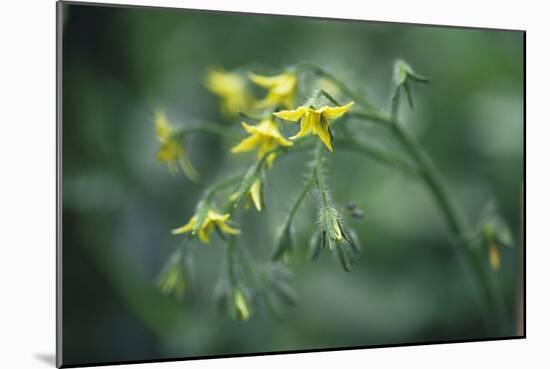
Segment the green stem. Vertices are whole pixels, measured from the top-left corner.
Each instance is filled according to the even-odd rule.
[[[227,138],[237,140],[242,139],[242,136],[236,133],[231,129],[215,124],[204,122],[200,123],[195,123],[197,124],[183,126],[175,129],[173,134],[176,135],[181,136],[188,133],[201,132],[208,133],[221,136]]]
[[[351,117],[355,117],[361,119],[368,120],[377,123],[381,123],[390,126],[393,122],[383,114],[377,111],[371,109],[370,111],[355,112],[355,111],[349,113],[350,118]]]
[[[234,268],[234,258],[235,244],[235,240],[233,236],[230,236],[226,243],[226,265],[228,278],[231,285],[235,287],[237,280]]]
[[[325,187],[324,177],[322,171],[322,160],[323,146],[320,140],[317,144],[315,154],[314,165],[313,172],[317,188],[320,195],[323,207],[328,207],[328,203],[329,203]]]
[[[466,236],[472,232],[465,218],[453,200],[449,190],[446,186],[439,171],[429,156],[407,131],[403,129],[398,120],[400,93],[392,93],[390,101],[390,117],[388,117],[370,103],[365,104],[360,98],[356,101],[365,108],[368,112],[354,112],[349,114],[357,118],[385,124],[391,131],[415,162],[417,167],[413,173],[423,179],[443,214],[452,232],[458,239],[463,246],[459,248],[467,261],[478,283],[479,288],[488,309],[487,314],[492,314],[497,317],[498,328],[502,327],[503,312],[487,271],[483,266],[482,262],[473,242]],[[352,142],[349,148],[366,154],[380,161],[403,169],[412,174],[410,166],[405,166],[401,160],[391,157],[380,151],[356,142]],[[487,321],[491,321],[490,316]]]
[[[286,224],[290,224],[295,214],[300,206],[306,195],[309,191],[313,182],[315,176],[313,170],[302,190],[298,196],[291,209],[288,216]]]
[[[389,125],[393,122],[383,114],[376,109],[372,105],[368,105],[370,106],[365,107],[366,110],[361,112],[351,112],[347,115],[350,117],[354,117],[388,125]],[[342,105],[342,103],[340,102],[330,94],[324,90],[320,90],[318,94],[327,98],[331,102],[335,105]]]
[[[205,190],[202,199],[208,203],[211,199],[217,192],[222,190],[235,184],[242,180],[243,175],[242,174],[238,175],[235,175],[227,178],[222,181],[215,183]]]
[[[261,281],[256,270],[254,269],[252,258],[247,249],[243,245],[239,245],[238,249],[239,253],[239,260],[245,274],[248,278],[253,288],[257,290],[261,290]]]
[[[391,100],[391,111],[392,131],[397,139],[409,153],[416,163],[419,169],[419,173],[430,190],[446,219],[452,232],[460,241],[463,246],[459,248],[463,253],[471,268],[480,286],[482,294],[489,309],[486,313],[496,315],[498,324],[497,328],[501,328],[502,313],[500,305],[486,269],[483,265],[475,246],[467,235],[470,234],[470,228],[465,218],[454,201],[439,171],[429,156],[410,134],[402,127],[398,120],[399,94],[395,94]]]
[[[431,159],[418,143],[414,139],[400,124],[397,119],[397,114],[399,99],[396,98],[392,100],[392,119],[391,129],[397,139],[408,152],[419,167],[419,171],[421,176],[432,191],[435,198],[444,214],[448,220],[451,230],[459,237],[463,237],[467,233],[469,228],[465,219],[453,201],[449,192],[443,181],[442,177]]]
[[[352,90],[344,83],[332,74],[319,66],[313,63],[309,62],[305,62],[295,65],[296,69],[310,70],[317,74],[322,76],[336,85],[346,95],[358,103],[362,105],[371,108],[375,106],[367,100],[363,98],[364,97]]]
[[[407,174],[415,177],[419,176],[419,172],[417,168],[413,166],[406,161],[375,146],[351,138],[351,139],[339,141],[341,149],[357,152],[368,156],[382,163],[396,168],[401,170]]]

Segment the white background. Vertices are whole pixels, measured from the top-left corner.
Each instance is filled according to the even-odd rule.
[[[527,194],[527,340],[458,344],[290,355],[137,365],[141,368],[212,368],[217,367],[242,368],[294,366],[339,366],[354,367],[473,368],[550,367],[547,351],[549,345],[548,318],[550,314],[548,278],[550,259],[550,230],[548,225],[549,155],[550,120],[546,114],[550,89],[548,85],[550,72],[548,14],[543,1],[422,1],[359,1],[347,0],[310,2],[291,0],[263,1],[243,0],[147,1],[127,0],[135,4],[331,17],[520,29],[527,30],[527,169],[528,173]],[[2,3],[0,13],[0,91],[1,95],[0,166],[0,368],[52,367],[55,348],[55,4],[54,0],[24,1],[11,0]]]

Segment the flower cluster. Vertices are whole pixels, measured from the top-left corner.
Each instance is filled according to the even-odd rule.
[[[288,286],[289,278],[282,266],[274,267],[282,257],[287,261],[291,252],[293,217],[313,182],[314,171],[285,220],[277,241],[269,274],[243,253],[239,238],[241,230],[231,223],[242,199],[246,208],[253,207],[259,212],[265,209],[263,193],[267,176],[277,157],[290,152],[309,137],[316,137],[320,140],[314,146],[316,153],[323,147],[332,152],[334,139],[332,122],[345,115],[355,103],[339,104],[332,98],[328,101],[323,100],[323,92],[316,90],[301,97],[298,92],[300,78],[298,69],[290,68],[279,74],[263,75],[252,72],[230,72],[218,68],[207,71],[204,87],[220,98],[221,116],[230,122],[239,117],[246,117],[239,123],[245,134],[228,149],[233,154],[255,152],[255,159],[245,173],[232,179],[210,186],[199,201],[195,212],[184,225],[172,230],[172,235],[184,235],[190,240],[197,238],[203,244],[209,243],[215,231],[228,246],[225,271],[218,290],[219,300],[231,317],[247,321],[260,301],[278,311],[274,306],[284,302],[289,303],[294,300],[293,290]],[[187,126],[175,128],[162,111],[155,113],[154,123],[156,135],[160,144],[157,159],[168,164],[170,170],[174,172],[181,169],[186,176],[194,180],[198,180],[198,173],[191,164],[183,145],[184,136],[192,130]],[[181,254],[178,250],[177,256],[173,256],[159,279],[159,288],[165,293],[181,297],[186,287],[185,273],[181,267]],[[338,249],[335,245],[349,243],[336,210],[323,205],[321,213],[331,212],[327,219],[320,219],[319,226],[330,250]],[[192,128],[216,133],[228,131],[222,125],[200,126]],[[293,134],[286,134],[290,127],[285,127],[286,122],[299,122],[300,128]],[[253,90],[265,89],[265,93],[256,98]],[[233,187],[231,194],[219,196]],[[295,104],[302,97],[306,103]]]
[[[478,255],[488,256],[489,266],[496,271],[501,267],[501,246],[512,246],[512,234],[493,205],[483,212],[477,229],[471,230],[452,206],[435,166],[421,148],[399,123],[400,98],[404,93],[412,109],[412,82],[428,82],[427,78],[417,74],[405,61],[399,60],[394,65],[388,115],[320,67],[307,63],[290,67],[275,74],[265,75],[243,70],[227,71],[220,68],[208,70],[204,82],[205,87],[219,98],[222,123],[204,123],[175,127],[163,111],[156,111],[154,118],[154,127],[159,146],[156,158],[174,172],[182,171],[191,180],[197,181],[199,177],[184,148],[185,135],[198,131],[214,134],[230,140],[219,144],[230,154],[256,153],[246,169],[208,186],[198,200],[194,214],[181,226],[172,230],[172,234],[183,238],[184,244],[174,252],[158,279],[158,287],[163,294],[182,298],[189,285],[190,267],[185,263],[190,259],[188,242],[195,240],[208,245],[216,232],[223,244],[224,258],[215,294],[220,308],[233,318],[248,321],[262,305],[279,315],[283,305],[294,305],[295,294],[290,285],[291,274],[287,268],[296,245],[294,234],[295,219],[304,200],[312,192],[319,216],[309,216],[312,230],[309,245],[310,259],[315,260],[325,248],[339,260],[347,272],[360,253],[359,240],[354,230],[345,224],[344,217],[348,216],[357,221],[364,219],[365,214],[353,200],[341,208],[333,200],[325,164],[341,144],[422,180],[434,194],[455,234],[476,263]],[[308,160],[309,165],[304,166],[305,181],[295,183],[300,190],[296,197],[288,196],[283,199],[289,205],[278,230],[271,259],[264,263],[257,262],[245,246],[246,237],[239,236],[247,230],[239,221],[240,210],[254,207],[258,212],[266,212],[264,192],[269,190],[269,180],[282,156],[295,152]],[[386,149],[367,145],[356,139],[348,126],[341,124],[335,129],[336,123],[346,121],[342,117],[368,120],[391,128],[391,133],[410,157],[404,158]],[[309,84],[303,74],[313,72],[315,80]],[[477,277],[486,285],[484,273]],[[287,122],[299,123],[299,129]],[[318,86],[327,86],[325,90],[319,90]]]

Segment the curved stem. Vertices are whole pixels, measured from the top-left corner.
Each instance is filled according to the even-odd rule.
[[[243,175],[242,174],[240,175],[235,175],[225,179],[222,181],[215,183],[206,189],[204,193],[202,198],[205,202],[209,202],[215,193],[233,185],[237,183],[242,179]]]
[[[313,170],[302,190],[295,201],[289,213],[287,220],[287,224],[289,224],[292,220],[296,212],[300,206],[306,195],[309,191],[313,182],[314,178],[314,177]]]
[[[462,252],[471,268],[476,279],[482,295],[489,310],[484,313],[496,315],[497,329],[501,329],[503,313],[499,301],[488,274],[471,239],[466,236],[470,233],[470,226],[454,201],[439,171],[427,153],[401,125],[398,119],[398,115],[400,99],[400,93],[392,93],[390,100],[390,117],[386,117],[381,111],[370,104],[363,104],[360,99],[358,103],[371,112],[367,113],[352,113],[355,117],[380,123],[386,123],[394,135],[416,163],[417,168],[415,172],[423,179],[445,217],[451,231],[460,241],[463,246],[459,248]],[[379,160],[390,163],[385,155],[379,156],[380,152],[367,147],[361,147],[361,151]],[[391,164],[397,164],[392,157]],[[490,316],[486,321],[491,322]]]
[[[350,112],[349,115],[351,117],[355,117],[361,119],[368,120],[377,123],[381,123],[390,126],[393,122],[383,114],[376,110],[370,109],[369,111],[355,112]]]
[[[392,125],[392,129],[398,139],[416,162],[419,168],[419,173],[433,193],[436,200],[448,220],[449,225],[451,229],[457,236],[462,237],[468,233],[469,226],[454,202],[448,189],[445,185],[439,172],[428,155],[404,129],[397,122]]]
[[[419,170],[414,166],[413,166],[406,161],[395,155],[389,153],[379,148],[364,142],[361,142],[355,139],[350,139],[346,140],[341,140],[341,149],[360,153],[368,156],[375,160],[401,170],[405,173],[414,177],[419,176]]]
[[[397,121],[392,125],[392,129],[398,139],[417,163],[422,178],[430,190],[446,219],[452,232],[460,241],[464,247],[459,248],[463,253],[476,277],[489,310],[485,313],[495,314],[499,329],[501,325],[502,315],[501,307],[498,302],[498,298],[491,283],[487,270],[483,266],[472,240],[468,236],[470,228],[465,218],[454,201],[438,170],[431,159],[418,143],[404,130]]]
[[[416,162],[420,171],[421,176],[428,187],[444,215],[451,230],[460,241],[463,246],[459,248],[463,253],[471,268],[477,280],[489,311],[485,311],[489,315],[494,314],[496,317],[497,329],[502,328],[502,310],[486,269],[483,266],[472,240],[467,236],[470,232],[470,227],[463,214],[454,201],[439,171],[429,156],[410,134],[402,127],[398,120],[399,99],[400,93],[395,93],[391,99],[391,111],[392,131],[398,140]],[[487,322],[491,322],[490,318]]]
[[[231,139],[237,140],[242,139],[242,136],[234,132],[233,130],[223,126],[206,122],[196,123],[192,125],[188,125],[177,128],[174,131],[174,135],[183,135],[188,133],[201,132],[217,135]]]
[[[352,90],[344,83],[332,74],[319,66],[311,62],[306,62],[295,65],[295,69],[308,69],[332,82],[346,95],[362,105],[372,109],[375,106],[367,100],[363,98],[364,97]]]

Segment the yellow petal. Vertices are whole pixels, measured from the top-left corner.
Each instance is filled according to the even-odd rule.
[[[256,84],[262,87],[266,88],[270,88],[275,86],[278,84],[280,84],[285,77],[285,74],[278,75],[274,76],[266,76],[258,75],[254,73],[249,73],[248,76],[251,81]]]
[[[319,114],[317,114],[313,112],[307,112],[307,114],[301,119],[300,124],[301,125],[300,130],[297,134],[291,137],[288,138],[293,139],[295,139],[303,136],[306,135],[312,131],[314,127],[316,122],[319,118]]]
[[[332,107],[324,107],[320,109],[316,111],[320,113],[327,119],[331,119],[330,120],[338,118],[347,112],[354,104],[354,102],[351,102],[347,104],[342,106]]]
[[[259,110],[260,110],[276,105],[279,101],[280,99],[275,96],[271,94],[268,94],[264,99],[258,100],[255,104],[255,108]]]
[[[188,223],[181,227],[173,230],[172,231],[171,233],[175,235],[178,234],[180,234],[192,231],[195,226],[196,222],[196,218],[194,215],[189,221]]]
[[[213,210],[209,210],[208,214],[207,216],[209,221],[219,222],[218,221],[224,222],[230,218],[230,214],[220,214]]]
[[[258,150],[257,154],[257,158],[260,159],[268,152],[272,150],[276,147],[276,145],[273,139],[269,138],[270,139],[265,139],[261,141]]]
[[[332,153],[333,150],[331,144],[331,138],[330,136],[328,122],[324,119],[317,121],[313,124],[313,131],[318,135],[321,140],[325,145]]]
[[[254,134],[244,139],[238,144],[232,148],[231,147],[231,152],[233,153],[246,152],[253,150],[258,144],[260,136],[256,134]]]
[[[272,153],[267,157],[266,161],[267,161],[268,168],[271,169],[273,165],[273,163],[277,156],[275,153]]]
[[[293,146],[293,143],[284,138],[285,137],[281,137],[276,139],[277,143],[281,146],[290,147],[288,146]]]
[[[269,118],[262,121],[258,124],[257,128],[257,132],[269,139],[273,139],[278,144],[284,146],[290,146],[293,144],[284,138],[279,130],[277,123],[273,119]],[[274,143],[272,149],[276,146]]]
[[[257,179],[252,185],[249,191],[250,191],[250,196],[257,210],[260,211],[262,210],[261,188],[262,183],[260,179]]]
[[[172,127],[169,121],[166,116],[165,112],[161,110],[156,110],[154,117],[154,122],[155,132],[157,137],[160,142],[164,142],[170,135],[172,131]]]
[[[182,154],[182,150],[180,145],[174,140],[170,139],[161,144],[156,157],[158,161],[163,162],[167,162],[176,161]]]
[[[489,249],[489,258],[490,264],[493,270],[497,271],[500,267],[500,254],[497,246],[495,242],[493,240],[490,244]]]
[[[281,135],[276,122],[270,117],[261,121],[257,126],[257,132],[267,136],[276,137],[280,137]]]
[[[235,294],[234,301],[235,307],[237,311],[239,319],[243,320],[244,321],[248,320],[251,314],[250,309],[249,309],[246,301],[243,295],[240,291],[237,290]]]
[[[287,73],[280,76],[278,83],[270,89],[270,93],[280,96],[281,98],[289,94],[293,93],[296,86],[297,80],[296,76],[293,74]]]
[[[200,229],[199,229],[198,233],[197,233],[200,240],[204,243],[209,243],[210,235],[209,229],[208,227],[204,227]]]
[[[233,228],[223,222],[217,222],[218,227],[225,233],[234,235],[238,235],[242,232],[239,229]]]
[[[206,83],[206,87],[212,92],[220,96],[226,97],[231,96],[242,91],[246,87],[242,77],[237,74],[233,73],[229,73],[224,71],[220,69],[215,69],[209,71],[207,75]]]
[[[292,121],[297,121],[310,109],[306,107],[302,106],[294,110],[287,110],[283,111],[275,112],[272,114],[282,119]]]
[[[252,125],[248,124],[245,122],[241,122],[241,124],[245,131],[251,134],[255,133],[257,132],[256,128]]]

